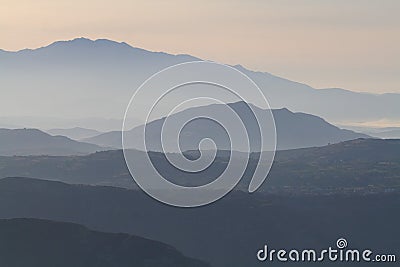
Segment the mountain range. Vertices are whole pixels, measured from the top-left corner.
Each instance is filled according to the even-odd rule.
[[[4,145],[0,146],[0,155],[6,156],[43,155],[57,156],[68,155],[78,155],[87,154],[102,150],[122,148],[121,131],[115,131],[104,133],[95,130],[78,127],[66,129],[55,129],[47,130],[48,133],[35,129],[0,129],[0,142]],[[369,138],[369,136],[348,130],[341,129],[316,116],[303,113],[294,113],[286,109],[272,110],[275,121],[277,136],[277,146],[279,150],[318,146],[361,138]],[[196,149],[200,141],[205,138],[211,138],[216,143],[219,150],[230,150],[229,136],[218,124],[206,119],[197,119],[183,128],[180,135],[181,148],[185,151]],[[150,122],[144,126],[138,126],[128,131],[125,136],[130,144],[125,148],[138,149],[144,127],[146,127],[146,139],[149,145],[147,150],[156,151],[162,151],[161,140],[161,130],[166,118],[162,118]],[[258,124],[249,106],[242,102],[237,102],[228,105],[233,109],[243,122],[249,137],[251,151],[256,152],[260,151],[260,145],[261,137]],[[225,117],[223,105],[212,105],[189,108],[168,117],[170,122],[176,122],[185,117],[194,118],[205,111],[209,114],[217,114],[221,117]],[[258,116],[267,116],[269,111],[252,106]],[[236,148],[245,152],[246,147],[242,143]],[[270,141],[263,135],[263,142]],[[165,151],[169,153],[178,151]],[[233,131],[239,131],[236,127]]]
[[[190,55],[176,55],[150,51],[112,40],[79,38],[69,41],[58,41],[45,47],[12,52],[0,50],[0,85],[2,93],[0,100],[0,126],[13,129],[0,129],[0,267],[123,267],[127,266],[148,267],[203,267],[210,266],[221,267],[266,266],[256,260],[257,251],[266,245],[270,248],[323,249],[336,246],[338,238],[346,238],[350,248],[370,249],[377,253],[400,254],[400,217],[398,211],[400,204],[400,140],[371,138],[375,137],[390,138],[399,136],[399,128],[389,128],[360,133],[339,128],[333,125],[373,125],[367,122],[400,121],[400,94],[379,94],[359,93],[337,88],[317,89],[264,72],[251,71],[240,65],[232,66],[247,75],[258,85],[267,98],[271,109],[260,108],[253,103],[230,101],[229,105],[243,122],[249,136],[251,155],[243,154],[245,139],[235,154],[230,151],[229,136],[219,124],[203,118],[191,121],[181,129],[179,144],[187,159],[196,159],[201,155],[198,146],[201,139],[210,138],[217,144],[216,156],[211,165],[200,172],[193,173],[175,168],[167,159],[179,156],[173,149],[162,152],[160,138],[163,124],[167,119],[173,122],[203,114],[218,114],[225,120],[224,106],[217,104],[193,107],[167,115],[161,104],[160,114],[144,125],[145,114],[138,112],[130,119],[126,134],[128,152],[141,157],[148,156],[156,169],[168,181],[184,186],[199,186],[209,183],[223,173],[233,155],[247,162],[243,177],[232,192],[213,204],[193,209],[171,207],[152,199],[135,184],[125,161],[121,138],[122,119],[132,94],[151,75],[174,64],[203,60]],[[277,138],[277,149],[270,174],[256,193],[249,194],[247,189],[256,167],[268,163],[259,161],[261,141],[271,141],[271,135],[262,136],[249,104],[260,117],[272,113],[275,121]],[[338,266],[337,262],[324,261],[312,263],[297,262],[295,266]],[[144,129],[148,133],[148,147],[145,152],[137,149]],[[183,91],[175,100],[187,99],[189,92]],[[208,95],[203,86],[195,87],[199,94]],[[241,173],[240,167],[233,164],[233,175]],[[145,100],[152,99],[151,90],[144,93]],[[282,266],[277,261],[266,263],[271,266]],[[240,130],[236,125],[231,125],[234,133]],[[397,266],[399,263],[385,263],[384,266]],[[371,264],[356,263],[363,267]]]
[[[62,118],[80,119],[90,117],[101,117],[121,119],[129,100],[136,88],[151,75],[164,68],[179,63],[200,60],[190,55],[173,55],[161,52],[153,52],[131,46],[127,44],[103,39],[93,41],[85,38],[79,38],[69,41],[59,41],[38,49],[27,49],[15,52],[0,50],[0,85],[2,89],[2,97],[0,101],[0,113],[4,116],[22,116],[45,117],[50,114]],[[272,109],[288,108],[293,111],[317,115],[331,122],[338,123],[364,122],[382,120],[398,121],[400,117],[400,95],[395,93],[381,94],[358,93],[336,88],[326,89],[315,89],[309,86],[278,77],[266,72],[254,72],[239,65],[233,66],[243,72],[256,82],[268,99]],[[143,121],[142,115],[138,113],[138,120]],[[19,124],[16,120],[13,124]],[[56,126],[64,128],[67,126]]]
[[[369,136],[351,131],[342,129],[330,124],[321,118],[309,114],[301,113],[294,113],[285,108],[282,109],[271,110],[276,124],[277,147],[280,150],[308,147],[320,146],[361,138],[368,138]],[[217,145],[218,149],[229,150],[230,146],[228,133],[224,132],[221,126],[206,119],[198,119],[181,130],[179,140],[182,151],[196,149],[200,141],[204,138],[211,138]],[[149,122],[146,126],[139,126],[128,131],[125,135],[128,146],[125,148],[138,148],[144,128],[146,127],[146,140],[148,145],[148,150],[155,151],[162,151],[161,138],[161,133],[163,125],[166,119],[163,118]],[[261,137],[257,120],[249,106],[242,102],[236,102],[229,105],[241,119],[245,126],[249,136],[251,151],[255,152],[260,151],[260,145]],[[169,122],[173,123],[178,122],[185,118],[195,118],[199,114],[206,114],[217,115],[221,118],[228,117],[224,114],[225,110],[223,105],[217,104],[191,108],[173,114],[168,117]],[[86,142],[109,147],[122,148],[122,134],[118,131],[105,133],[83,140]],[[267,116],[268,110],[264,110],[253,105],[252,108],[259,117]],[[240,146],[240,150],[245,151],[245,146]],[[239,125],[233,130],[238,132]],[[170,140],[175,136],[167,136]],[[269,141],[264,138],[264,142]],[[175,151],[165,151],[168,152],[177,152]]]

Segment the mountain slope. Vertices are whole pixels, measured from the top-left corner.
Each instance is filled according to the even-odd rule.
[[[104,149],[96,145],[75,141],[63,136],[52,136],[36,129],[17,129],[13,130],[5,129],[0,129],[0,155],[4,156],[27,155],[51,155],[55,156],[78,155],[93,153]]]
[[[12,116],[47,116],[56,110],[59,117],[81,118],[86,117],[103,117],[120,119],[124,113],[127,104],[135,89],[151,75],[164,68],[179,63],[193,61],[199,59],[188,55],[174,55],[157,52],[152,52],[132,47],[127,44],[102,39],[94,41],[83,38],[79,38],[69,41],[60,41],[39,49],[0,53],[0,84],[3,93],[0,102],[0,114],[8,114]],[[394,120],[400,120],[400,94],[383,94],[379,95],[353,92],[337,88],[317,90],[309,86],[281,78],[265,72],[253,72],[239,65],[234,67],[246,74],[255,81],[268,98],[272,108],[276,109],[285,107],[293,111],[314,114],[333,122],[375,121],[383,119]],[[75,103],[72,110],[70,103]],[[19,97],[24,94],[24,98]]]
[[[8,220],[0,220],[0,265],[10,267],[55,267],[86,267],[90,266],[103,267],[129,267],[133,266],[164,267],[187,267],[192,266],[200,267],[208,265],[199,261],[193,260],[185,257],[173,248],[164,244],[146,239],[126,234],[115,234],[92,231],[81,225],[33,219],[12,219]]]
[[[286,109],[271,110],[275,120],[277,136],[277,147],[279,150],[300,148],[307,147],[321,146],[359,138],[368,138],[368,136],[350,131],[337,128],[319,117],[303,113],[294,113]],[[219,147],[219,149],[229,149],[229,138],[216,123],[201,119],[191,123],[191,127],[186,127],[182,129],[180,139],[182,150],[191,150],[197,148],[198,142],[203,138],[208,137],[213,139]],[[237,102],[228,105],[239,115],[246,127],[252,144],[252,151],[260,151],[260,138],[257,122],[249,107],[242,102]],[[223,106],[217,104],[207,106],[192,108],[182,111],[169,117],[170,121],[177,121],[181,118],[194,118],[199,114],[205,114],[204,110],[211,114],[217,114],[224,116],[224,111]],[[147,124],[146,129],[148,136],[149,150],[156,151],[162,151],[161,141],[161,131],[165,118],[153,121]],[[86,142],[104,146],[122,148],[121,132],[115,131],[84,139]],[[137,144],[143,131],[143,125],[130,130],[126,135],[126,139],[132,143],[128,148],[138,148]],[[266,116],[266,111],[253,106],[256,113],[260,116]]]

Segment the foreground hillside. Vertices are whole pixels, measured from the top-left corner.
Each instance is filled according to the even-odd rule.
[[[207,261],[217,267],[249,267],[266,266],[267,263],[258,263],[255,254],[266,243],[272,248],[326,248],[334,245],[338,238],[343,237],[347,239],[350,247],[362,249],[367,248],[376,252],[400,254],[400,217],[398,211],[400,204],[400,195],[396,193],[358,194],[327,196],[303,195],[291,196],[260,193],[253,194],[233,192],[221,200],[208,206],[192,209],[184,209],[167,206],[152,199],[140,191],[109,187],[70,185],[64,183],[22,178],[0,178],[0,218],[30,217],[78,223],[100,231],[129,233],[170,244],[188,256]],[[118,244],[115,248],[126,248],[134,255],[134,249],[130,251],[128,243],[119,243],[122,236],[108,236]],[[82,228],[82,242],[88,242],[97,235],[88,233]],[[56,236],[64,238],[67,246],[72,237]],[[328,262],[322,262],[316,266],[330,266]],[[381,266],[398,266],[395,264],[385,263]],[[336,261],[331,266],[342,266]],[[168,257],[176,254],[172,250]],[[311,266],[296,264],[289,266]],[[160,249],[161,256],[164,250]]]
[[[134,266],[153,267],[185,267],[189,266],[198,267],[207,267],[205,263],[187,258],[171,247],[161,243],[125,234],[115,234],[92,231],[80,225],[42,220],[32,219],[12,219],[8,220],[0,220],[0,265],[6,267],[87,267],[91,266],[102,267],[130,267]]]

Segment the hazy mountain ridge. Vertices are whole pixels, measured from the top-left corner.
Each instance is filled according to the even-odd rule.
[[[368,138],[369,136],[342,129],[330,124],[323,119],[313,115],[302,113],[294,113],[285,108],[272,110],[276,126],[277,140],[277,148],[281,150],[308,147],[321,146],[359,138]],[[180,137],[182,150],[189,150],[194,149],[202,138],[208,137],[213,139],[217,145],[220,145],[219,149],[230,149],[229,137],[224,133],[220,127],[206,120],[198,120],[192,124],[192,127],[183,127]],[[260,151],[260,139],[258,125],[257,121],[249,107],[243,102],[230,103],[229,105],[239,116],[245,125],[251,141],[251,150],[255,152]],[[169,121],[178,121],[181,117],[195,118],[206,111],[211,114],[218,114],[224,116],[224,111],[223,106],[216,104],[212,105],[190,108],[170,116]],[[148,123],[146,126],[146,131],[148,135],[148,150],[157,151],[162,151],[161,141],[161,131],[165,118],[163,118]],[[122,136],[121,132],[115,131],[84,139],[84,141],[102,146],[106,146],[118,148],[122,148]],[[139,148],[138,144],[144,128],[144,126],[139,126],[131,130],[124,136],[130,144],[127,148]],[[252,106],[258,116],[267,116],[268,111]]]
[[[53,116],[0,116],[0,127],[3,128],[19,129],[24,128],[30,128],[39,129],[43,131],[46,131],[50,129],[70,129],[75,128],[94,129],[97,131],[104,132],[112,130],[120,130],[122,123],[123,119],[110,119],[106,117],[102,118],[96,117],[84,117],[79,119],[54,117],[58,115],[53,113]],[[143,124],[138,121],[137,125]]]
[[[97,145],[75,141],[63,136],[53,136],[36,129],[0,129],[0,155],[4,156],[33,155],[50,155],[57,156],[80,155],[93,153],[97,151],[103,151],[105,149]]]
[[[94,41],[82,38],[73,40],[56,42],[46,47],[32,50],[24,50],[16,52],[4,52],[0,54],[0,68],[2,88],[6,88],[0,105],[2,114],[25,115],[29,111],[29,115],[44,116],[55,110],[61,116],[78,118],[83,114],[87,117],[104,117],[121,118],[134,89],[152,74],[166,67],[180,63],[199,59],[188,55],[172,55],[160,52],[151,52],[143,49],[135,48],[127,44],[102,39]],[[376,121],[381,119],[400,120],[400,110],[397,105],[400,101],[400,94],[391,93],[379,95],[353,92],[341,89],[331,89],[317,90],[309,86],[278,77],[264,72],[253,72],[237,64],[236,68],[242,71],[255,81],[268,98],[272,108],[287,108],[294,111],[309,113],[322,117],[332,122]],[[22,109],[10,103],[21,103],[27,110]],[[49,96],[49,101],[42,100],[44,95]],[[70,109],[69,103],[74,103],[74,109]],[[33,103],[41,103],[40,107]],[[21,99],[22,94],[25,98]]]
[[[88,129],[80,127],[73,127],[75,128],[59,129],[52,129],[45,131],[48,133],[54,136],[55,135],[61,135],[70,138],[74,140],[82,140],[80,139],[88,138],[101,134],[101,132],[92,129]]]

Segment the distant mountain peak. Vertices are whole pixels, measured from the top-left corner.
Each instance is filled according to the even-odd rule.
[[[58,41],[54,42],[47,46],[45,47],[53,47],[60,46],[73,45],[81,47],[90,46],[88,47],[99,46],[111,46],[120,47],[135,48],[131,46],[124,42],[119,42],[107,39],[101,38],[103,39],[95,39],[95,40],[83,37],[79,37],[71,40]]]
[[[57,41],[45,46],[33,49],[24,49],[17,51],[4,51],[0,50],[1,53],[23,54],[28,55],[35,54],[36,56],[45,55],[46,57],[46,61],[50,58],[61,58],[66,56],[68,59],[75,58],[77,61],[86,59],[88,55],[93,55],[97,60],[111,55],[119,55],[117,58],[124,60],[132,59],[131,56],[144,58],[166,58],[171,59],[175,57],[179,58],[177,63],[199,60],[201,60],[188,54],[171,54],[159,51],[152,51],[137,47],[135,47],[125,42],[120,42],[104,38],[96,39],[92,39],[84,37],[80,37],[69,40],[63,40]]]
[[[59,48],[65,49],[69,48],[84,49],[90,49],[98,47],[107,47],[114,48],[138,50],[151,53],[152,52],[141,48],[134,47],[125,42],[120,42],[104,38],[96,39],[92,39],[84,37],[79,37],[74,39],[66,40],[62,40],[56,41],[44,46],[37,48],[31,49],[33,48],[27,48],[16,51],[9,51],[0,49],[0,52],[5,53],[24,53],[45,50]]]
[[[20,114],[24,117],[34,112],[38,116],[45,117],[57,107],[58,114],[67,117],[97,117],[107,117],[120,119],[126,108],[126,100],[132,96],[133,89],[139,87],[142,82],[155,73],[173,65],[202,59],[183,54],[177,55],[161,52],[156,52],[134,47],[124,42],[119,42],[107,39],[101,39],[93,40],[82,36],[71,40],[59,41],[38,49],[28,49],[17,52],[0,52],[0,61],[4,67],[3,75],[1,80],[4,91],[0,108],[0,112],[12,115]],[[399,102],[400,94],[384,94],[378,95],[353,92],[342,89],[333,89],[317,90],[307,85],[285,79],[266,72],[251,71],[240,65],[233,66],[245,74],[255,82],[268,99],[271,108],[277,108],[288,107],[291,111],[313,114],[328,120],[349,124],[357,121],[400,120]],[[22,92],[30,101],[22,108],[13,104],[13,99],[19,99]],[[44,97],[50,93],[57,97]],[[69,103],[75,103],[72,110]]]
[[[59,41],[62,42],[92,42],[96,41],[89,38],[83,37],[79,37],[68,41],[69,40],[63,41]]]

